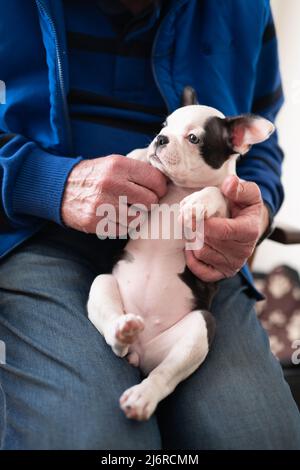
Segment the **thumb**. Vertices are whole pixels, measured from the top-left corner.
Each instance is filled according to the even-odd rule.
[[[243,180],[234,175],[225,178],[221,188],[222,192],[227,199],[236,204],[244,206],[248,206],[262,202],[260,189],[256,183]]]

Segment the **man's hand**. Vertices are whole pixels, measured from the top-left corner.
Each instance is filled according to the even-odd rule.
[[[219,218],[213,217],[205,221],[204,230],[205,235],[204,240],[204,245],[201,250],[194,251],[190,250],[186,250],[186,259],[189,269],[199,278],[206,282],[214,282],[226,277],[230,277],[238,272],[252,254],[258,240],[267,227],[269,218],[267,209],[263,203],[259,187],[254,183],[241,180],[234,176],[230,176],[225,179],[221,189],[224,195],[229,201],[231,216],[233,218]]]
[[[62,218],[64,223],[71,228],[88,233],[95,233],[97,224],[100,221],[96,214],[97,208],[102,204],[112,204],[117,210],[119,203],[119,196],[127,196],[127,200],[128,204],[143,204],[149,209],[154,204],[166,193],[167,189],[166,179],[160,171],[148,164],[118,155],[110,155],[110,156],[87,160],[82,161],[74,167],[68,178],[64,194],[62,205]]]

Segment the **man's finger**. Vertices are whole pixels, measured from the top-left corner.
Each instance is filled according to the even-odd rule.
[[[221,253],[227,253],[234,254],[234,257],[240,259],[247,259],[251,256],[253,249],[253,244],[255,247],[255,244],[250,242],[242,242],[234,240],[222,240],[214,238],[206,237],[205,240],[205,244],[206,244],[213,249]]]
[[[185,252],[186,260],[188,268],[192,271],[194,275],[200,279],[205,282],[216,282],[224,278],[225,276],[224,274],[211,266],[197,260],[192,250],[186,250]]]
[[[234,240],[240,242],[248,242],[250,243],[256,241],[259,237],[259,225],[253,222],[253,218],[246,216],[241,216],[234,219],[213,217],[206,221],[205,226],[205,236],[213,239],[226,240]]]
[[[147,188],[134,183],[129,181],[126,187],[124,192],[128,199],[128,204],[142,204],[146,206],[149,211],[152,204],[158,204],[159,199],[156,193],[152,191]]]
[[[252,182],[245,181],[240,179],[236,176],[228,176],[224,181],[222,185],[221,189],[225,197],[231,201],[241,206],[249,206],[261,203],[262,201],[260,189],[256,183]]]
[[[241,268],[240,263],[238,258],[237,260],[234,254],[227,257],[222,253],[216,250],[205,244],[201,250],[194,251],[194,256],[195,254],[196,259],[202,262],[206,265],[210,265],[221,272],[228,277],[233,275]]]
[[[151,165],[147,163],[131,159],[128,159],[129,164],[128,175],[130,181],[139,185],[147,188],[155,192],[159,199],[165,195],[167,191],[167,180],[165,175]]]

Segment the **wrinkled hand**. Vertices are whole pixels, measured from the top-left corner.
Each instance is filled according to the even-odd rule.
[[[263,203],[259,187],[254,183],[241,180],[235,176],[230,176],[225,179],[221,188],[222,192],[229,202],[231,218],[221,218],[213,217],[205,221],[204,230],[204,246],[198,251],[186,250],[186,261],[189,268],[197,277],[206,282],[214,282],[234,275],[241,269],[253,252],[258,240],[267,227],[269,218],[267,209]]]
[[[96,214],[97,208],[102,204],[112,204],[116,209],[116,213],[118,218],[119,196],[127,196],[127,204],[142,204],[150,210],[151,204],[156,204],[167,191],[166,177],[158,170],[147,163],[135,160],[118,155],[111,155],[104,157],[82,161],[74,167],[68,178],[62,203],[62,218],[65,225],[82,232],[91,233],[96,233],[96,228],[99,218]],[[129,223],[132,218],[128,217]]]

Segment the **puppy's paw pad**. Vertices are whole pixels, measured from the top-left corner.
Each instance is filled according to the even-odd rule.
[[[143,381],[142,383],[132,387],[124,392],[120,399],[120,407],[124,412],[127,418],[131,419],[135,419],[141,421],[148,420],[155,410],[158,403],[156,395],[150,386],[146,386]]]
[[[143,319],[139,316],[130,313],[118,318],[116,326],[115,335],[117,340],[123,344],[132,344],[136,340],[138,335],[144,328],[144,323]]]

